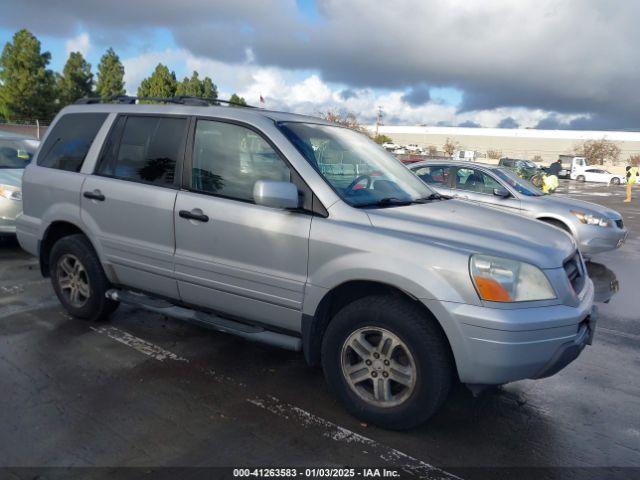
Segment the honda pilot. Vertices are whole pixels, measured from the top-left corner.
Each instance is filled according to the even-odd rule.
[[[120,303],[135,305],[255,341],[302,352],[308,364],[322,366],[328,385],[351,413],[364,420],[391,429],[408,429],[430,418],[445,401],[454,382],[463,382],[476,393],[487,386],[551,376],[573,361],[593,338],[596,318],[592,309],[594,290],[574,240],[560,229],[532,220],[439,195],[364,134],[317,118],[252,108],[217,105],[181,98],[165,103],[137,103],[135,98],[120,98],[117,104],[91,100],[64,108],[52,124],[34,161],[26,168],[23,179],[23,213],[16,222],[20,246],[38,257],[42,274],[50,277],[57,297],[72,317],[104,322]]]

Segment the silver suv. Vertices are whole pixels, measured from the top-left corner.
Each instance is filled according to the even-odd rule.
[[[249,339],[303,352],[310,365],[321,364],[329,385],[350,412],[364,420],[388,428],[405,429],[425,421],[443,404],[454,381],[461,381],[476,392],[489,385],[552,375],[574,360],[593,337],[595,320],[592,309],[594,289],[573,239],[561,230],[526,218],[439,196],[393,157],[362,134],[316,118],[250,108],[190,105],[188,99],[171,100],[188,104],[136,104],[126,97],[124,103],[74,105],[61,110],[23,179],[24,214],[18,218],[18,239],[25,250],[39,257],[42,274],[50,277],[59,300],[74,317],[104,321],[120,303],[133,304]]]

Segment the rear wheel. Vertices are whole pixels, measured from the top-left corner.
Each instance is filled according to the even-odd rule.
[[[60,238],[52,248],[49,260],[52,284],[57,297],[68,312],[75,317],[91,320],[105,320],[117,307],[119,303],[106,298],[105,294],[110,287],[99,260],[89,240],[83,235],[78,234]]]
[[[580,182],[585,182],[586,180],[585,176],[581,175],[578,175],[576,178],[577,181]]]
[[[331,321],[323,339],[322,352],[322,363],[325,376],[330,386],[351,413],[365,421],[390,429],[407,429],[420,424],[433,415],[446,399],[454,377],[454,365],[447,341],[437,322],[422,309],[408,300],[392,295],[364,297],[344,307]]]

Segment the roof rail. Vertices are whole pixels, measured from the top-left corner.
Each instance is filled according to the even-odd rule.
[[[209,99],[185,95],[170,97],[143,97],[120,95],[122,96],[99,97],[84,97],[75,101],[74,104],[79,105],[107,103],[134,104],[139,101],[146,101],[154,103],[168,103],[185,105],[190,106],[204,106],[224,104],[250,108],[258,108],[251,105],[243,105],[233,101],[218,99]]]

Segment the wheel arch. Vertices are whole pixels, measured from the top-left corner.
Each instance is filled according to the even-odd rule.
[[[48,277],[50,274],[50,270],[49,259],[52,247],[60,239],[71,235],[80,234],[85,236],[96,252],[96,250],[90,238],[83,230],[74,223],[64,220],[58,220],[49,224],[44,233],[40,242],[39,249],[39,263],[41,272],[44,277]]]
[[[547,223],[562,229],[567,233],[575,237],[575,233],[571,226],[565,221],[563,219],[556,217],[552,215],[543,215],[535,218],[538,220]]]
[[[378,281],[364,280],[350,280],[334,287],[325,294],[320,301],[313,315],[309,314],[303,314],[302,323],[302,333],[303,353],[308,364],[313,366],[320,365],[322,340],[327,328],[335,314],[346,305],[357,299],[372,295],[393,295],[398,296],[416,305],[427,315],[433,319],[447,341],[450,353],[455,367],[455,356],[449,338],[440,322],[427,306],[410,293],[390,284]]]

